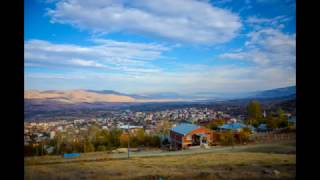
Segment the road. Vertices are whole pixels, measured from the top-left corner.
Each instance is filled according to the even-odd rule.
[[[134,152],[130,152],[130,157],[147,157],[166,156],[186,155],[193,154],[211,153],[214,152],[230,152],[234,151],[234,152],[252,148],[261,147],[267,146],[264,144],[251,144],[253,145],[249,145],[235,146],[234,146],[233,150],[231,146],[225,147],[211,147],[208,149],[201,148],[197,148],[185,150],[175,151],[168,151],[156,150],[148,151]],[[127,158],[127,153],[115,153],[111,154],[112,159],[113,158]]]
[[[195,148],[186,150],[174,151],[153,150],[149,150],[137,152],[130,152],[130,158],[141,157],[161,157],[185,155],[196,154],[212,153],[217,152],[232,152],[247,151],[249,152],[253,150],[256,152],[273,152],[278,149],[284,149],[288,152],[295,152],[295,146],[289,145],[289,146],[282,143],[274,143],[270,144],[256,144],[242,145],[238,145],[233,148],[230,146],[215,146],[208,149],[200,148]],[[96,152],[94,153],[83,153],[80,157],[76,158],[70,158],[66,159],[60,156],[53,156],[33,157],[29,157],[25,158],[25,165],[48,164],[68,163],[75,162],[100,161],[103,161],[113,159],[127,159],[127,152],[119,153]]]

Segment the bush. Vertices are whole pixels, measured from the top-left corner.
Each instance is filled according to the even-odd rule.
[[[220,126],[224,124],[226,122],[222,119],[216,119],[214,120],[207,125],[207,127],[213,130],[217,130],[218,126]]]
[[[33,149],[32,145],[26,145],[28,146],[24,146],[24,156],[32,156],[33,154]]]
[[[150,146],[155,147],[159,147],[160,145],[160,141],[161,141],[159,136],[152,136],[151,139]]]
[[[289,127],[288,126],[288,121],[286,120],[279,120],[278,127],[283,128]]]
[[[228,132],[222,132],[219,136],[219,142],[223,145],[231,145],[233,140],[233,135],[231,131],[226,131]]]
[[[241,130],[244,132],[246,132],[250,134],[252,133],[252,130],[250,128],[246,127]]]
[[[123,148],[128,146],[128,135],[126,134],[122,134],[119,139],[120,139],[120,147],[122,147]]]
[[[169,141],[168,138],[165,138],[162,142],[162,145],[166,145],[171,143]]]
[[[237,140],[241,143],[248,142],[250,137],[250,135],[251,133],[247,131],[241,131],[238,135],[239,139]]]
[[[102,145],[100,145],[97,147],[97,151],[106,151],[106,147]]]
[[[94,145],[92,143],[88,142],[86,142],[84,146],[84,152],[94,152],[95,150]]]

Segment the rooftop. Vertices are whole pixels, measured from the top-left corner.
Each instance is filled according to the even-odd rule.
[[[196,129],[201,127],[193,124],[186,123],[182,123],[180,124],[175,127],[171,128],[171,131],[177,132],[178,133],[184,135],[190,132],[191,131],[192,131]]]
[[[128,129],[128,128],[132,129],[139,128],[143,128],[143,126],[133,126],[129,125],[131,126],[126,125],[122,125],[118,127],[121,129]]]
[[[218,127],[221,129],[229,129],[234,130],[242,128],[249,127],[247,125],[240,123],[232,123],[230,124],[225,124],[221,126]]]

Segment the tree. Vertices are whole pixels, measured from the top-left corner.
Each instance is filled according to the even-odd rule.
[[[122,133],[122,131],[117,129],[114,129],[110,131],[109,134],[108,139],[108,143],[110,143],[109,146],[114,147],[116,148],[120,146],[120,136]]]
[[[57,132],[54,139],[55,149],[55,154],[61,154],[62,150],[61,152],[61,147],[64,141],[65,136],[64,133],[60,132]]]
[[[246,127],[242,129],[242,131],[250,134],[252,133],[252,129],[251,129],[247,127]]]
[[[100,132],[100,128],[96,125],[93,125],[89,127],[87,135],[87,140],[91,143],[95,143],[97,138],[98,133]]]
[[[136,134],[136,135],[139,145],[141,145],[145,144],[145,134],[143,129],[139,129]]]
[[[232,138],[233,134],[231,130],[228,131],[220,133],[219,138],[220,143],[223,145],[228,145],[232,144]]]
[[[170,131],[170,129],[172,126],[172,124],[169,119],[164,119],[166,120],[162,120],[159,124],[158,122],[157,127],[158,132],[160,135],[161,136],[162,136],[162,139],[164,139],[163,137],[165,137],[169,135]],[[160,144],[161,144],[160,146],[164,145],[163,144],[162,140],[160,138]]]
[[[159,147],[160,141],[160,137],[158,136],[152,136],[148,139],[150,139],[150,141],[149,145],[153,147]]]
[[[87,140],[84,144],[84,152],[94,152],[95,150],[94,145],[88,141]]]
[[[278,124],[276,118],[275,119],[271,113],[270,112],[267,116],[267,127],[271,129],[277,128],[278,126]]]
[[[97,151],[106,151],[106,147],[102,145],[100,145],[97,147]]]
[[[128,145],[128,134],[123,134],[119,137],[120,141],[120,147],[127,147]]]
[[[207,127],[213,130],[216,130],[218,127],[219,126],[223,125],[225,122],[223,119],[216,119],[214,120],[207,125]]]
[[[248,116],[246,122],[246,123],[254,126],[258,126],[259,122],[262,118],[263,117],[260,103],[257,101],[252,101],[248,104],[247,109]]]
[[[278,118],[278,127],[282,128],[287,127],[288,127],[288,119],[284,111],[280,108],[277,110]]]
[[[238,135],[240,143],[248,142],[249,141],[250,133],[251,135],[251,130],[247,130],[243,129],[244,130],[240,131]]]
[[[95,142],[97,146],[102,145],[106,146],[107,144],[108,146],[108,138],[109,134],[107,130],[103,130],[99,132],[98,132],[96,136],[96,142]]]

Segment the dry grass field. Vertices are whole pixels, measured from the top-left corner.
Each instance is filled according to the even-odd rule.
[[[26,159],[25,172],[25,179],[78,179],[295,179],[296,163],[295,144],[276,144],[249,148],[244,150],[238,151],[214,152],[201,154],[155,157],[136,157],[129,159],[107,159],[100,161],[84,161],[64,163],[31,165],[30,159]],[[38,162],[42,160],[37,159]]]

